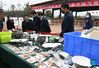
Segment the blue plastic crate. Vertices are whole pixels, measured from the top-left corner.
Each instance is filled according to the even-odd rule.
[[[69,33],[65,33],[64,36],[64,51],[69,53],[69,54],[73,56],[78,55],[88,57],[88,58],[96,60],[96,62],[99,66],[99,40],[95,40],[86,38],[80,37],[81,33],[79,32],[71,32]]]

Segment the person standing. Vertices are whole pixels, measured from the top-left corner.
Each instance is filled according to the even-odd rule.
[[[41,21],[40,24],[40,33],[47,34],[48,32],[48,35],[51,31],[48,20],[41,11],[40,13],[39,11],[38,15]]]
[[[7,29],[10,30],[15,29],[14,22],[14,20],[9,18],[8,16],[8,19],[6,23],[7,25]]]
[[[41,21],[39,17],[38,18],[38,13],[34,11],[31,12],[33,19],[33,30],[37,32],[35,33],[39,33],[40,31],[40,23]]]
[[[93,26],[93,20],[91,14],[88,12],[87,11],[85,18],[85,22],[83,26],[83,29],[87,30],[85,29],[91,29]]]
[[[60,36],[63,37],[63,34],[69,32],[73,32],[74,30],[74,19],[73,15],[70,11],[69,9],[69,5],[67,4],[62,4],[61,7],[62,14],[63,12],[65,14],[64,17],[63,21],[61,25],[61,31]]]
[[[3,26],[3,22],[1,18],[0,19],[0,32],[2,32]]]
[[[35,32],[35,22],[37,14],[36,11],[33,10],[31,13],[32,17],[33,25],[33,29]]]
[[[28,15],[24,15],[23,17],[24,21],[22,21],[22,28],[23,32],[32,31],[33,31],[33,24],[32,20],[29,19]]]
[[[4,16],[3,10],[1,8],[0,11],[0,32],[2,32],[3,28]]]

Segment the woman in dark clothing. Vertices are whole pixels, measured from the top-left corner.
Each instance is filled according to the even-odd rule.
[[[8,16],[7,25],[7,29],[10,30],[15,29],[14,22],[14,20],[12,19],[10,20]]]
[[[23,19],[24,17],[24,21],[22,23],[22,28],[23,32],[32,31],[33,31],[33,24],[32,20],[29,19],[28,15],[24,15]]]
[[[38,14],[39,16],[41,21],[40,26],[40,32],[43,33],[50,33],[51,31],[49,24],[49,23],[46,17],[44,17],[42,12],[39,12]]]
[[[85,18],[85,22],[83,28],[84,29],[89,29],[93,27],[93,22],[91,14],[88,12],[87,13]]]

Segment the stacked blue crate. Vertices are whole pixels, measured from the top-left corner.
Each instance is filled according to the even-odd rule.
[[[96,61],[99,66],[99,40],[95,40],[86,38],[80,37],[81,33],[79,32],[71,32],[69,33],[65,33],[64,36],[64,51],[69,53],[69,54],[73,56],[78,55],[88,57],[88,58],[96,60]]]

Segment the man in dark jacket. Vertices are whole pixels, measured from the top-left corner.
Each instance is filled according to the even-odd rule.
[[[31,12],[31,13],[33,17],[33,30],[37,32],[38,34],[40,31],[40,23],[41,21],[39,17],[38,18],[38,13],[34,11]]]
[[[73,15],[70,11],[69,9],[69,5],[68,4],[65,4],[61,5],[62,14],[63,12],[65,14],[64,17],[63,21],[61,27],[62,25],[61,30],[60,36],[64,37],[63,36],[64,32],[65,33],[74,31],[74,19]]]
[[[42,17],[41,20],[41,26],[40,24],[41,28],[40,26],[40,32],[45,32],[50,33],[51,31],[48,20],[44,17]]]
[[[29,31],[33,31],[33,24],[32,20],[29,19],[28,15],[24,15],[23,19],[24,17],[24,21],[22,23],[22,28],[23,32]]]
[[[40,24],[40,32],[43,33],[50,33],[51,31],[48,20],[41,11],[40,13],[39,11],[38,15],[41,21]]]
[[[14,22],[14,20],[13,19],[9,19],[9,16],[6,24],[7,24],[7,29],[10,30],[15,29]]]
[[[37,16],[35,16],[33,20],[34,25],[34,29],[38,34],[40,31],[40,22],[41,22],[39,17]]]
[[[3,27],[3,21],[0,20],[0,33],[2,31]]]
[[[4,13],[2,9],[0,9],[0,33],[3,29],[3,25],[4,17]]]

